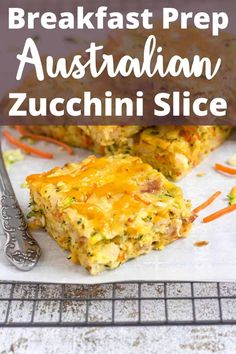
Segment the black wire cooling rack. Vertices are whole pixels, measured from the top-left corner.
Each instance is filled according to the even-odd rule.
[[[208,283],[186,282],[140,282],[94,285],[80,285],[58,284],[18,283],[0,282],[0,327],[31,327],[102,326],[179,325],[236,324],[236,283]]]

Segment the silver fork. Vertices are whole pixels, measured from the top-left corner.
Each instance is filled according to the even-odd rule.
[[[0,179],[1,205],[0,216],[4,233],[6,237],[6,243],[4,249],[4,253],[8,260],[17,268],[22,271],[29,271],[36,265],[40,257],[41,253],[39,245],[31,235],[28,230],[27,224],[19,205],[6,170],[1,147],[2,136],[1,134],[0,141]]]

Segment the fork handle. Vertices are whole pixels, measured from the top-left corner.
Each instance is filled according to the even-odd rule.
[[[8,260],[19,269],[23,271],[29,271],[36,265],[41,253],[39,245],[30,234],[23,214],[19,205],[13,189],[7,172],[5,166],[2,155],[1,146],[0,147],[0,180],[1,202],[0,215],[4,233],[6,237],[6,243],[4,248],[4,252]]]

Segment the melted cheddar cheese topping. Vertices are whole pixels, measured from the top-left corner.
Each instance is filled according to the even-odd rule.
[[[47,190],[50,190],[51,200],[55,207],[58,206],[70,213],[72,211],[85,218],[91,222],[95,230],[101,232],[119,230],[122,224],[130,221],[127,220],[144,211],[145,215],[154,211],[164,213],[168,211],[171,205],[174,209],[174,203],[183,203],[183,198],[182,193],[179,188],[166,180],[161,174],[154,170],[148,164],[144,164],[139,158],[126,155],[118,155],[114,157],[109,157],[97,158],[93,156],[78,164],[68,164],[62,169],[56,168],[46,173],[29,176],[27,181],[33,191],[35,189],[40,190],[41,195],[47,194]],[[157,202],[163,200],[160,208]],[[177,201],[174,197],[178,196]]]

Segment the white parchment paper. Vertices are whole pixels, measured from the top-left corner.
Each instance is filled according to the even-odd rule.
[[[91,276],[82,267],[71,264],[67,257],[67,253],[61,250],[54,240],[50,238],[46,232],[33,232],[42,249],[42,256],[37,266],[31,271],[26,273],[19,271],[9,264],[3,255],[4,237],[0,230],[0,280],[21,281],[81,283],[97,283],[121,281],[134,281],[138,280],[153,281],[169,280],[186,281],[236,281],[236,212],[227,215],[211,223],[203,224],[201,218],[227,205],[227,195],[236,183],[236,177],[229,177],[215,172],[212,167],[216,162],[225,163],[228,158],[236,153],[236,134],[234,134],[225,144],[214,152],[210,156],[179,183],[183,189],[186,197],[192,200],[193,207],[203,202],[217,190],[223,191],[221,195],[212,205],[202,212],[197,220],[189,237],[175,242],[162,251],[155,251],[131,261],[112,271],[107,271],[97,276]],[[78,161],[91,154],[83,149],[77,149],[74,156],[69,156],[51,146],[40,142],[37,146],[46,150],[52,150],[57,158],[51,161],[29,156],[23,161],[13,165],[9,173],[17,196],[24,212],[26,213],[29,200],[28,190],[20,188],[26,176],[33,173],[37,173],[48,170],[58,165],[62,165],[67,162]],[[195,241],[209,241],[207,246],[201,248],[194,246]],[[200,172],[205,172],[206,176],[200,177],[196,176]],[[13,148],[4,142],[4,149]]]

